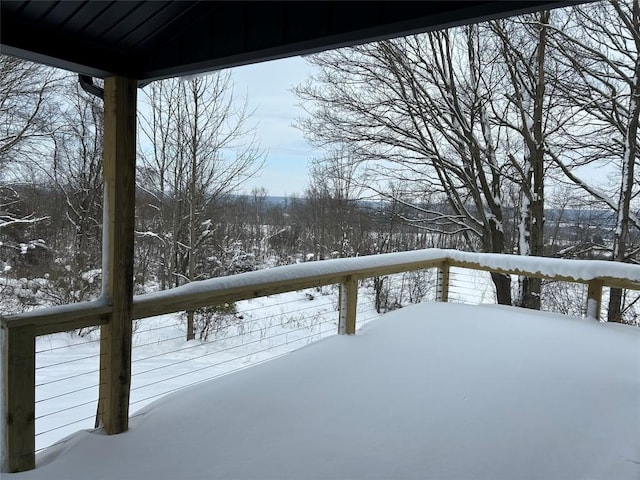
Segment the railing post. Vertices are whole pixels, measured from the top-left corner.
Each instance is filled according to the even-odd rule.
[[[449,290],[449,277],[450,269],[449,262],[445,261],[444,260],[438,269],[436,299],[436,301],[443,302],[448,302]]]
[[[339,334],[346,334],[351,335],[355,334],[356,326],[356,313],[358,289],[358,281],[351,276],[347,276],[340,287],[340,299],[339,322]]]
[[[107,434],[115,434],[128,430],[128,422],[131,373],[133,275],[135,193],[136,131],[136,80],[120,77],[107,77],[104,86],[104,144],[103,148],[104,164],[104,188],[102,294],[112,306],[112,311],[108,316],[108,323],[101,328],[100,352],[100,379],[97,424],[103,427]]]
[[[35,324],[28,325],[9,329],[3,320],[2,325],[2,390],[1,409],[3,426],[2,451],[2,463],[0,471],[7,472],[21,472],[35,468]]]
[[[594,279],[588,282],[588,287],[587,302],[586,317],[594,319],[599,321],[601,313],[602,295],[603,281],[600,279]]]

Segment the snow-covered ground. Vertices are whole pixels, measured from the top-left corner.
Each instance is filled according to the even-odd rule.
[[[304,348],[259,365],[192,386],[146,405],[131,419],[129,433],[106,437],[98,431],[83,430],[38,455],[38,469],[2,477],[9,479],[196,479],[209,478],[284,479],[351,478],[524,479],[640,479],[640,328],[504,307],[428,303],[400,309],[364,326],[354,337],[332,335]]]

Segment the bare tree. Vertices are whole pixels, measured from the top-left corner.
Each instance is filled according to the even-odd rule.
[[[23,162],[36,155],[40,156],[44,140],[50,139],[55,110],[51,98],[54,93],[55,87],[61,76],[59,72],[50,68],[5,55],[0,55],[0,174],[7,173],[2,170],[11,164]]]
[[[58,189],[63,193],[67,205],[66,216],[72,228],[73,237],[70,243],[73,247],[77,272],[84,272],[86,268],[99,268],[101,260],[102,188],[103,109],[101,100],[82,91],[76,80],[67,84],[68,90],[65,95],[67,106],[63,115],[63,125],[58,130],[55,137],[55,148],[52,168],[47,170]]]
[[[477,34],[473,28],[435,32],[320,54],[309,60],[321,70],[312,83],[298,87],[297,94],[305,101],[310,115],[299,124],[318,147],[337,143],[367,165],[370,178],[390,178],[403,187],[403,199],[441,194],[448,204],[449,211],[421,211],[439,220],[423,224],[423,228],[435,233],[455,232],[464,236],[470,249],[498,253],[505,252],[502,197],[504,176],[501,161],[496,154],[496,141],[490,128],[483,128],[483,118],[488,118],[488,105],[491,82],[468,73],[483,70]],[[493,277],[499,303],[511,304],[510,278],[496,273]],[[371,180],[367,185],[377,188]]]
[[[50,187],[49,196],[53,202],[56,197],[63,199],[61,211],[63,220],[51,226],[47,240],[50,244],[54,241],[57,248],[56,261],[49,265],[49,281],[46,285],[46,292],[51,302],[59,304],[71,303],[86,300],[99,295],[101,272],[102,213],[102,185],[103,109],[101,100],[83,92],[74,76],[60,80],[57,91],[58,117],[50,122],[52,147],[45,161],[35,162],[34,170],[43,181],[45,190]],[[40,205],[42,211],[50,211],[49,205]],[[57,213],[53,212],[49,216],[56,217]]]
[[[570,182],[594,198],[601,206],[615,211],[616,221],[613,237],[612,260],[620,262],[632,261],[640,246],[630,244],[630,229],[640,229],[640,224],[632,209],[633,201],[640,192],[635,175],[635,167],[639,157],[638,128],[640,116],[640,0],[621,2],[612,0],[607,3],[602,2],[574,8],[571,12],[565,27],[553,30],[552,43],[556,56],[563,61],[571,76],[567,81],[557,83],[582,119],[580,128],[567,129],[566,135],[575,143],[572,156],[562,156],[550,151],[554,161]],[[617,184],[611,188],[586,181],[575,170],[578,166],[603,161],[617,168]],[[611,288],[608,310],[608,321],[621,321],[623,291]]]
[[[249,125],[250,115],[246,102],[238,104],[233,95],[230,73],[224,72],[186,80],[175,79],[153,84],[146,96],[149,112],[142,115],[141,126],[142,138],[141,187],[155,199],[153,203],[158,215],[157,232],[152,232],[162,245],[163,271],[161,275],[163,288],[170,284],[176,285],[214,275],[216,270],[206,263],[214,256],[213,233],[216,228],[215,208],[220,199],[234,191],[255,174],[262,167],[262,153]],[[189,314],[186,339],[194,339],[193,316]]]
[[[48,149],[51,145],[51,136],[55,123],[54,95],[56,83],[60,76],[59,72],[49,68],[0,54],[0,262],[4,263],[3,267],[10,268],[14,260],[36,245],[43,243],[31,237],[30,229],[34,224],[46,219],[46,215],[33,211],[26,211],[21,193],[25,189],[21,186],[35,182],[32,176],[28,174],[32,166],[45,161]]]
[[[356,178],[358,165],[345,151],[334,150],[329,152],[325,157],[315,158],[311,162],[309,186],[305,194],[306,204],[309,214],[313,219],[309,231],[315,240],[316,258],[331,256],[347,257],[365,253],[364,243],[366,242],[363,221],[364,216],[358,210],[358,203],[363,189]]]
[[[550,15],[549,10],[512,19],[489,22],[487,26],[496,44],[496,52],[501,58],[496,67],[504,76],[504,81],[499,90],[504,96],[504,102],[497,95],[492,98],[493,123],[505,129],[503,136],[506,140],[505,153],[509,161],[507,168],[512,181],[518,186],[520,193],[517,249],[520,255],[544,256],[544,220],[546,171],[548,163],[545,152],[553,135],[563,126],[563,120],[556,115],[557,108],[553,88],[548,88],[546,74],[552,60],[548,58],[546,50]],[[541,280],[523,276],[520,280],[521,290],[517,303],[526,308],[541,309]]]

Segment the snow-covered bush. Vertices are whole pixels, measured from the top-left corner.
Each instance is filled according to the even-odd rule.
[[[550,281],[543,281],[541,297],[542,305],[542,310],[578,317],[585,315],[586,297],[586,289],[585,285],[573,283]]]
[[[435,297],[436,279],[435,271],[429,270],[417,270],[395,275],[373,278],[374,305],[377,312],[382,313],[398,309],[406,305],[419,303],[430,297]]]
[[[224,304],[204,307],[195,310],[193,314],[194,328],[194,333],[200,340],[204,341],[208,340],[211,335],[215,336],[220,334],[227,330],[228,328],[241,322],[242,318],[238,317],[235,303],[226,303]],[[183,318],[186,324],[187,313],[183,312]]]

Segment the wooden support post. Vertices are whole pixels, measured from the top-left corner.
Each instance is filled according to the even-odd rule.
[[[358,281],[351,276],[348,276],[341,285],[340,292],[339,330],[339,334],[346,334],[351,335],[355,334],[356,328],[356,313],[358,289]]]
[[[601,279],[592,279],[588,284],[587,306],[586,313],[586,317],[594,319],[599,321],[601,313],[602,296],[603,282]]]
[[[128,423],[131,370],[133,274],[135,194],[136,128],[136,80],[119,77],[105,78],[104,93],[104,180],[103,253],[103,294],[114,310],[109,314],[108,323],[101,328],[100,382],[99,391],[98,423],[110,435],[128,430]]]
[[[449,290],[449,280],[450,268],[449,263],[445,261],[441,265],[438,269],[436,298],[436,301],[443,302],[448,302]]]
[[[2,450],[2,463],[0,471],[7,472],[21,472],[35,468],[35,324],[28,325],[9,329],[3,322],[2,327],[2,350],[3,354],[2,363],[2,417],[3,427]]]

